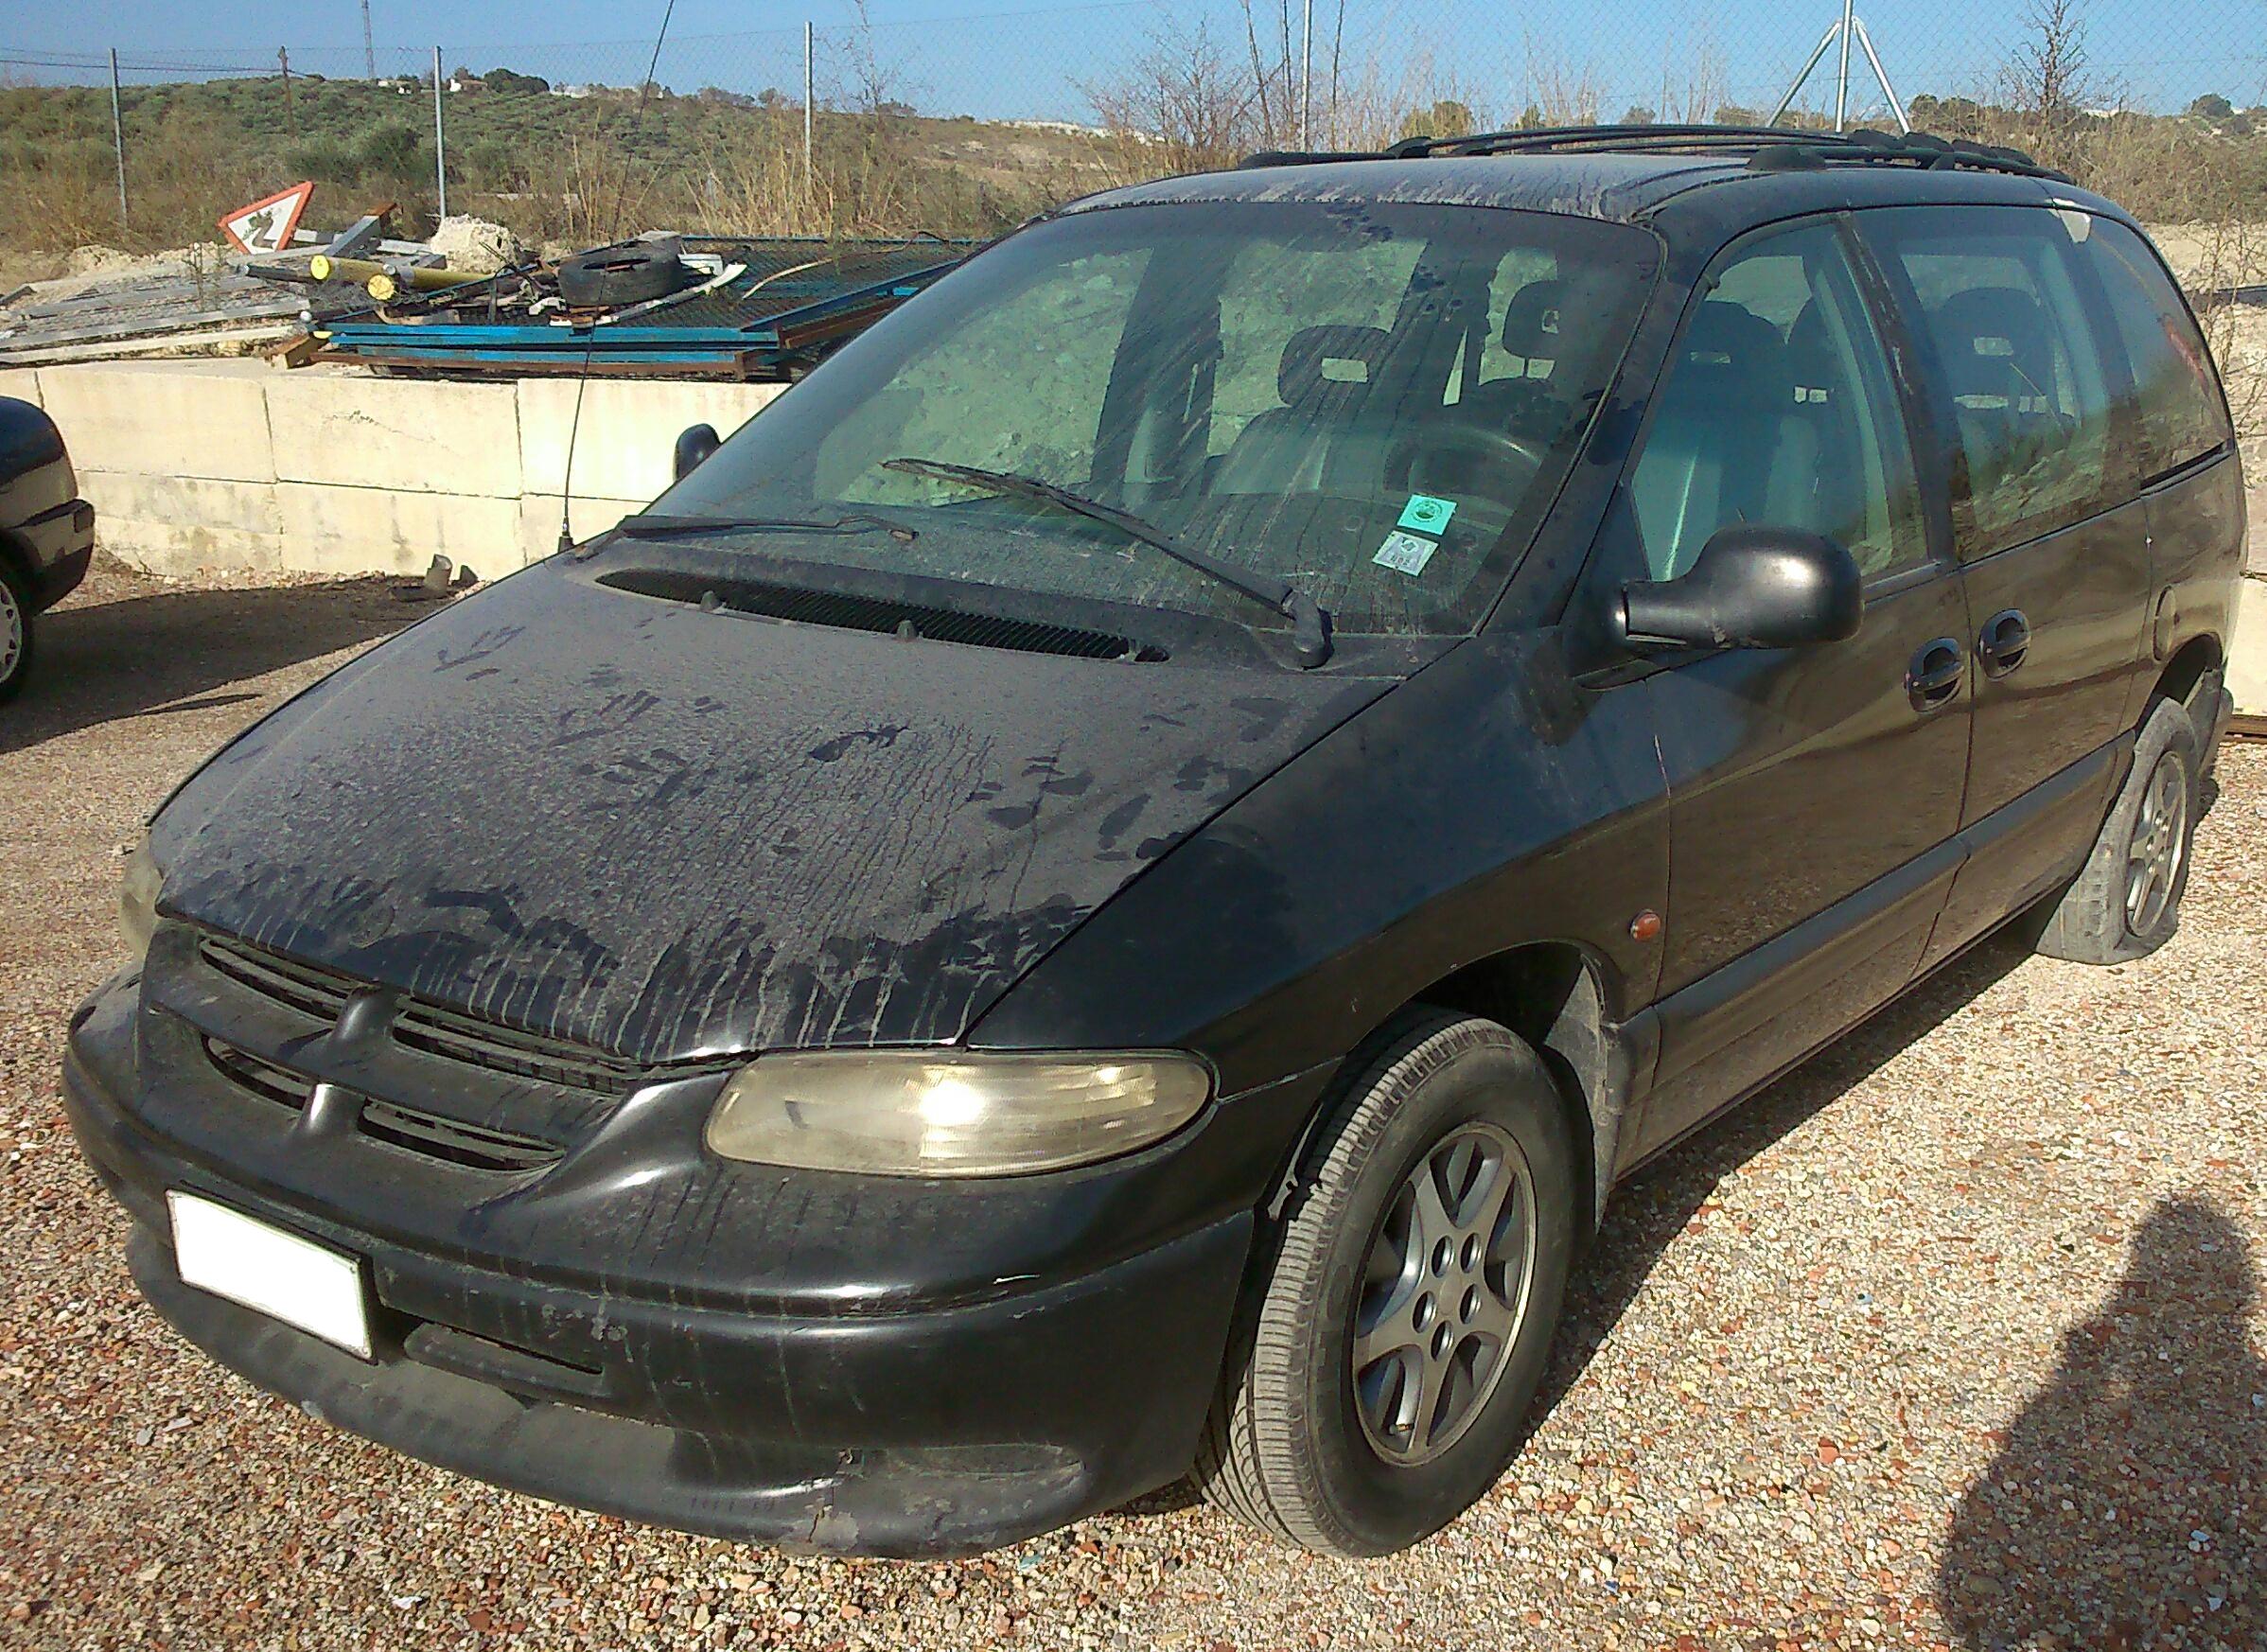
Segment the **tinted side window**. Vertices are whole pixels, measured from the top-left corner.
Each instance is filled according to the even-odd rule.
[[[2222,447],[2233,439],[2205,342],[2158,259],[2134,231],[2113,220],[2090,220],[2091,232],[2081,247],[2107,298],[2131,371],[2138,475],[2147,483]]]
[[[1865,215],[1870,230],[1886,230],[1921,307],[1919,321],[1943,374],[1968,476],[1967,551],[1976,555],[2019,543],[2099,512],[2110,503],[2112,403],[2102,358],[2082,293],[2068,229],[2063,217],[2049,211],[1989,207],[1906,208]]]
[[[1689,570],[1711,535],[1726,525],[1755,524],[1816,532],[1845,545],[1870,577],[1918,564],[1926,554],[1911,458],[1883,349],[1833,225],[1815,223],[1765,235],[1736,247],[1691,314],[1655,395],[1656,412],[1628,488],[1650,577],[1669,579]]]

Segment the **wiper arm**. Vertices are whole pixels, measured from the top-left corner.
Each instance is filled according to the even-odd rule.
[[[919,534],[912,528],[869,513],[850,513],[831,520],[773,518],[641,513],[624,517],[610,532],[628,537],[653,539],[711,534],[800,533],[835,535],[885,532],[901,542],[913,542]]]
[[[884,468],[958,481],[1003,494],[1041,501],[1071,514],[1102,522],[1264,605],[1293,621],[1292,651],[1303,669],[1318,666],[1330,658],[1329,616],[1312,598],[1289,582],[1243,570],[1187,545],[1140,517],[1035,478],[936,460],[902,456],[881,462]]]

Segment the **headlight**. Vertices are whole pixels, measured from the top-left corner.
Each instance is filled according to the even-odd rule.
[[[147,835],[129,853],[124,867],[118,899],[120,925],[129,949],[131,962],[138,964],[147,957],[156,918],[155,907],[164,875],[151,853]]]
[[[1210,1074],[1191,1057],[1169,1054],[1106,1056],[939,1051],[793,1052],[764,1057],[731,1077],[706,1129],[709,1148],[727,1158],[800,1168],[910,1176],[977,1176],[1028,1173],[1087,1163],[1135,1150],[1169,1135],[1195,1116],[1210,1094]]]

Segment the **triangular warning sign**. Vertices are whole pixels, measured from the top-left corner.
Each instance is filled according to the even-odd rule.
[[[232,241],[246,253],[274,253],[289,247],[315,187],[311,181],[303,181],[274,195],[235,210],[220,220],[219,228]]]

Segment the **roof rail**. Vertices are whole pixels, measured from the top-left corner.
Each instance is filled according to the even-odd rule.
[[[1357,161],[1553,153],[1706,154],[1717,150],[1744,151],[1752,171],[1809,169],[1834,164],[1898,164],[1935,168],[1958,167],[1997,171],[2070,183],[2069,178],[2012,149],[1945,139],[1924,133],[1894,134],[1863,128],[1844,132],[1786,127],[1654,124],[1573,126],[1505,131],[1445,138],[1417,135],[1371,151],[1263,151],[1245,158],[1243,167],[1259,167]]]
[[[2042,165],[2024,152],[2006,147],[1943,138],[1924,132],[1893,133],[1858,128],[1832,143],[1797,145],[1755,153],[1748,164],[1752,171],[1808,169],[1837,164],[1882,164],[1912,166],[1926,169],[1965,168],[2032,177],[2065,184],[2075,183],[2066,173]]]

